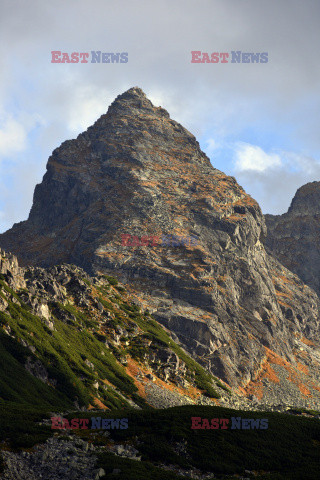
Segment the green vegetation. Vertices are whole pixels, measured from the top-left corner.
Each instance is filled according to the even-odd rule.
[[[123,314],[123,312],[136,324],[145,332],[143,338],[149,338],[153,343],[151,348],[157,347],[168,347],[174,351],[183,362],[184,360],[189,372],[189,380],[194,381],[197,387],[205,392],[203,393],[212,398],[219,398],[220,396],[212,384],[212,375],[203,368],[179,347],[164,330],[159,323],[152,318],[149,313],[141,314],[139,306],[123,301],[117,294],[113,299],[122,312],[122,314],[118,314],[113,303],[104,299],[100,295],[99,299],[103,306],[109,311],[115,313],[116,320],[109,321],[109,327],[115,327],[116,325],[123,326],[129,330],[130,324]],[[139,360],[143,359],[144,355],[149,350],[143,345],[140,344],[138,339],[130,345],[127,351],[130,355]],[[217,385],[230,393],[230,390],[222,383],[216,380]]]
[[[77,412],[61,414],[66,418],[88,418],[99,416],[103,418],[128,418],[129,429],[123,430],[109,430],[111,437],[100,436],[97,430],[73,430],[75,434],[91,441],[97,445],[110,445],[110,438],[117,444],[129,444],[136,448],[142,457],[140,462],[113,455],[109,452],[98,453],[98,466],[104,468],[106,480],[114,478],[113,469],[117,468],[122,471],[116,476],[121,480],[155,480],[177,480],[181,477],[173,472],[169,472],[158,467],[161,463],[168,464],[187,469],[197,468],[204,472],[212,472],[214,477],[226,480],[236,479],[238,475],[263,480],[315,480],[319,479],[320,459],[320,423],[317,419],[270,412],[252,412],[235,410],[218,407],[186,406],[159,410],[147,409],[141,410],[125,409],[102,412]],[[32,406],[19,403],[0,401],[0,442],[5,442],[5,448],[15,449],[28,448],[43,442],[57,430],[52,431],[49,425],[39,425],[43,419],[48,419],[53,415],[46,406]],[[255,429],[249,430],[241,429],[191,430],[191,420],[194,416],[208,419],[237,417],[248,418],[268,418],[270,428],[263,430]],[[244,470],[255,471],[256,475],[247,474]],[[93,431],[97,436],[92,437]]]
[[[230,388],[229,388],[219,380],[217,378],[215,381],[217,386],[218,386],[230,394],[232,393]]]
[[[315,410],[312,410],[304,408],[299,408],[295,407],[288,410],[287,413],[300,414],[301,414],[305,413],[309,415],[316,416],[320,415],[320,412]]]
[[[189,372],[189,378],[194,380],[198,388],[204,390],[204,394],[212,398],[219,398],[220,395],[214,388],[212,384],[212,376],[178,346],[158,323],[150,316],[144,316],[138,313],[138,307],[129,305],[124,302],[121,306],[142,330],[148,333],[151,340],[156,344],[163,347],[168,347],[174,351],[183,362],[185,362]],[[194,379],[191,376],[191,372],[194,372]]]
[[[152,409],[138,394],[138,389],[121,364],[127,354],[141,361],[151,349],[170,348],[187,366],[187,378],[209,397],[219,398],[212,382],[231,393],[223,383],[213,377],[179,347],[149,313],[142,314],[138,306],[125,301],[124,290],[114,277],[104,276],[110,284],[97,287],[100,302],[112,318],[101,315],[101,323],[85,309],[78,308],[71,303],[65,304],[53,302],[48,306],[55,315],[53,331],[39,318],[31,313],[31,308],[23,303],[18,294],[7,285],[4,275],[0,275],[0,296],[8,302],[8,313],[0,312],[0,443],[3,448],[18,449],[30,447],[45,440],[54,433],[49,426],[39,424],[43,418],[50,419],[52,410],[71,411],[76,401],[80,406],[92,404],[97,396],[109,410],[108,412],[76,412],[63,415],[69,418],[99,416],[106,418],[129,418],[128,430],[111,430],[111,439],[117,443],[133,445],[143,457],[141,462],[113,455],[109,452],[99,453],[99,464],[106,472],[105,480],[114,478],[113,469],[119,468],[118,480],[178,480],[184,477],[157,467],[162,463],[171,464],[188,470],[194,468],[214,474],[214,478],[235,479],[240,475],[265,480],[310,480],[319,478],[320,464],[320,424],[319,419],[285,414],[239,411],[217,407],[189,406],[158,410]],[[191,420],[193,416],[204,418],[228,418],[235,416],[245,418],[269,418],[269,428],[265,430],[191,430]],[[130,332],[138,330],[127,345],[125,336],[122,346],[113,344],[103,330],[114,329],[120,326]],[[25,370],[26,361],[48,373],[49,384],[43,382]],[[100,435],[92,438],[90,430],[74,432],[100,445],[108,444],[110,438]],[[319,412],[302,408],[292,408],[287,413],[318,416]],[[131,410],[123,395],[140,405],[144,410]],[[256,475],[247,474],[244,470],[255,471]]]
[[[99,455],[99,466],[105,469],[106,475],[102,479],[111,479],[118,478],[122,480],[181,480],[186,478],[172,472],[157,468],[156,466],[149,462],[140,462],[113,455],[110,453],[106,453],[102,455]],[[111,474],[115,468],[121,470],[120,474],[116,475]]]
[[[110,285],[114,286],[118,285],[118,281],[115,277],[107,275],[103,275],[104,278],[107,279],[110,284]]]
[[[45,442],[52,434],[51,426],[41,425],[38,424],[45,418],[49,418],[48,407],[42,406],[40,405],[36,407],[24,404],[11,402],[6,402],[0,401],[0,442],[6,441],[7,445],[12,449],[29,448],[38,443]]]
[[[32,356],[30,350],[22,346],[7,335],[1,332],[0,335],[0,399],[14,402],[18,402],[22,405],[43,405],[50,406],[54,405],[66,408],[71,406],[71,403],[67,396],[47,385],[27,372],[23,366],[28,356]]]
[[[148,314],[143,315],[137,305],[123,301],[125,297],[108,291],[111,285],[123,292],[116,278],[109,276],[105,276],[109,284],[95,288],[100,292],[99,299],[106,311],[111,313],[113,317],[107,319],[107,328],[124,327],[129,332],[138,326],[141,330],[141,335],[131,339],[130,345],[117,347],[111,343],[108,347],[104,341],[109,339],[100,329],[97,319],[91,316],[88,310],[81,309],[70,303],[64,305],[57,302],[48,303],[53,316],[54,330],[50,329],[42,319],[32,314],[30,306],[26,305],[15,291],[8,287],[3,275],[0,280],[0,294],[8,303],[8,314],[0,311],[0,325],[10,329],[11,338],[3,332],[0,336],[0,349],[3,367],[0,373],[0,400],[21,401],[21,403],[71,406],[75,400],[80,405],[92,404],[96,396],[109,408],[125,408],[129,404],[112,389],[102,387],[105,380],[113,385],[124,395],[133,399],[143,407],[146,402],[138,396],[136,386],[121,364],[128,354],[142,362],[150,349],[170,347],[185,363],[188,371],[187,378],[207,395],[214,398],[220,397],[212,383],[212,376],[193,360],[174,342],[160,325]],[[44,383],[25,371],[25,366],[28,356],[33,363],[39,360],[48,373],[49,385]],[[144,344],[143,340],[151,340],[150,348]],[[65,312],[65,317],[60,318],[59,312]],[[4,290],[10,295],[4,296]],[[86,278],[86,284],[91,285]]]
[[[134,446],[142,457],[142,463],[114,457],[109,453],[100,453],[99,458],[99,465],[106,470],[106,479],[113,478],[112,472],[113,468],[121,468],[118,478],[122,480],[143,478],[147,480],[155,478],[163,479],[170,478],[168,473],[158,470],[158,477],[153,477],[156,473],[151,464],[168,463],[188,469],[194,467],[207,472],[212,472],[216,478],[237,478],[232,475],[242,475],[249,477],[245,470],[260,472],[255,478],[273,480],[285,480],[318,479],[320,466],[320,422],[315,419],[284,414],[240,411],[218,407],[184,406],[164,410],[124,411],[116,411],[99,414],[102,418],[128,418],[129,429],[125,430],[111,430],[111,438],[117,443],[128,443]],[[268,418],[270,428],[263,430],[257,429],[191,430],[191,420],[193,416],[204,418],[229,418],[233,417],[252,418]],[[185,445],[184,453],[175,449],[178,444]],[[84,415],[88,418],[98,413]],[[99,442],[107,441],[100,437]]]
[[[130,346],[127,349],[128,354],[132,357],[142,361],[149,352],[149,348],[142,344],[141,343],[141,338],[135,338],[130,342]]]
[[[118,285],[115,287],[120,293],[123,293],[127,290],[123,287]]]
[[[69,405],[75,398],[80,405],[87,405],[92,402],[92,397],[95,391],[93,385],[96,380],[100,383],[104,379],[108,380],[127,396],[132,396],[137,390],[131,377],[126,374],[124,368],[118,363],[109,349],[86,328],[80,326],[96,325],[86,315],[71,305],[64,306],[59,303],[59,308],[70,313],[76,317],[78,325],[71,325],[55,319],[55,330],[51,331],[38,316],[32,315],[27,307],[18,305],[7,299],[10,316],[0,312],[0,324],[9,325],[15,339],[11,339],[8,335],[1,333],[0,337],[3,367],[0,373],[0,399],[18,401],[21,397],[23,402],[33,403],[40,393],[44,403],[55,405],[68,400]],[[47,370],[49,378],[57,381],[56,389],[48,386],[25,372],[24,365],[28,356],[34,361],[37,357]],[[103,391],[101,400],[108,408],[118,408],[128,406],[127,402],[111,391]],[[21,346],[16,339],[22,339],[30,345],[35,347],[36,356],[27,348]],[[94,371],[86,364],[85,359],[94,364]]]

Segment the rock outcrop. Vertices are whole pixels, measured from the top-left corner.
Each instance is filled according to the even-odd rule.
[[[6,467],[2,477],[5,480],[13,480],[18,478],[22,480],[37,480],[40,478],[44,478],[48,480],[60,480],[81,478],[83,480],[97,480],[106,472],[99,471],[103,469],[94,468],[98,458],[94,454],[94,446],[78,438],[71,437],[63,440],[56,437],[49,438],[44,444],[38,446],[32,451],[13,452],[9,451],[2,452],[2,456]]]
[[[231,386],[240,388],[245,395],[249,392],[260,400],[288,398],[294,394],[306,401],[318,396],[317,383],[312,371],[319,366],[319,301],[316,294],[266,253],[264,246],[266,231],[265,222],[259,206],[237,183],[235,179],[212,167],[209,159],[201,150],[194,136],[171,118],[164,108],[153,106],[140,88],[133,88],[116,98],[106,113],[76,139],[65,142],[50,156],[42,183],[36,186],[33,204],[28,220],[15,225],[0,237],[0,246],[16,254],[23,265],[50,266],[64,262],[77,264],[90,273],[114,274],[128,287],[139,305],[150,310],[158,321],[170,330],[172,334],[196,360]],[[282,374],[272,376],[268,369],[271,364],[280,369]],[[308,343],[307,353],[305,347],[304,338]],[[288,368],[295,372],[288,376]]]

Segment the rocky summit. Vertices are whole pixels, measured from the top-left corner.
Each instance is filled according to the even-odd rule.
[[[266,252],[264,245],[266,233],[265,221],[259,206],[237,183],[235,179],[214,168],[192,134],[171,118],[167,110],[154,106],[140,88],[132,88],[116,98],[106,113],[76,139],[66,141],[51,154],[42,183],[36,186],[33,203],[28,220],[16,224],[0,237],[0,247],[16,255],[23,266],[32,265],[48,267],[65,262],[77,265],[92,275],[111,274],[119,278],[142,309],[148,309],[156,320],[169,330],[174,340],[207,369],[243,395],[261,402],[312,405],[320,404],[319,365],[319,300],[315,292]]]
[[[319,296],[320,292],[320,279],[319,275],[320,267],[320,182],[315,181],[307,184],[298,189],[287,212],[282,215],[266,215],[265,217],[268,228],[267,245],[273,254],[288,268],[297,274],[304,282],[315,290]]]

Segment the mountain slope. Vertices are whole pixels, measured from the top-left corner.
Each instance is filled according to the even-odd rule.
[[[315,293],[268,255],[264,248],[266,230],[263,216],[257,203],[231,178],[214,168],[193,135],[171,118],[163,108],[153,106],[140,88],[133,88],[116,98],[106,113],[76,139],[65,142],[50,156],[42,183],[36,186],[33,204],[28,220],[15,225],[0,237],[0,245],[18,256],[23,265],[51,266],[63,262],[77,264],[91,274],[114,274],[121,280],[143,309],[148,308],[156,319],[169,329],[195,359],[217,376],[246,395],[274,403],[289,402],[291,398],[304,404],[319,401],[318,381],[314,374],[319,366],[319,301]],[[177,247],[177,239],[169,235],[181,236],[183,240]],[[306,353],[304,339],[309,342]]]
[[[201,402],[202,395],[213,398],[219,398],[218,390],[225,393],[226,387],[215,379],[192,359],[172,340],[168,334],[147,312],[143,313],[113,277],[90,277],[82,270],[72,265],[63,265],[46,270],[41,268],[20,268],[15,257],[0,251],[0,350],[1,354],[0,387],[0,400],[43,406],[78,407],[122,408],[131,405],[137,406],[159,405],[159,401],[154,397],[163,395],[162,404],[166,406]]]

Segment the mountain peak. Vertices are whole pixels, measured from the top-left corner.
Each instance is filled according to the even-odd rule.
[[[123,93],[118,96],[118,97],[131,96],[136,96],[144,98],[146,98],[146,95],[140,87],[136,86],[134,87],[132,87]]]
[[[122,135],[128,134],[132,137],[133,131],[145,132],[149,130],[150,123],[153,123],[153,129],[155,134],[155,130],[163,129],[162,123],[165,118],[169,119],[171,124],[167,126],[172,130],[173,124],[176,131],[178,123],[170,119],[169,113],[163,108],[154,106],[140,87],[135,86],[118,95],[110,105],[107,112],[104,114],[91,126],[86,131],[79,135],[80,138],[86,138],[91,140],[106,133],[113,136],[113,133],[121,130]],[[167,136],[170,137],[174,132],[167,131]],[[193,137],[187,130],[183,129],[183,131]]]
[[[136,108],[141,109],[141,108],[145,109],[150,110],[155,108],[152,103],[147,97],[141,88],[136,86],[127,90],[121,94],[117,96],[110,106],[107,112],[111,112],[119,107],[122,109],[127,108]]]
[[[65,142],[50,156],[42,183],[36,186],[32,208],[28,220],[19,224],[0,236],[0,246],[18,256],[23,265],[33,264],[47,266],[64,263],[75,264],[91,273],[115,274],[154,315],[155,319],[175,334],[186,350],[209,370],[229,384],[246,386],[266,366],[267,354],[280,356],[288,361],[295,361],[292,354],[298,334],[317,342],[317,300],[314,293],[306,293],[295,278],[289,279],[277,290],[273,280],[280,267],[271,264],[264,249],[265,223],[259,206],[237,183],[235,179],[214,168],[193,135],[171,118],[164,108],[154,106],[139,87],[133,87],[117,97],[106,113],[76,139]],[[277,301],[286,291],[286,305]],[[282,306],[291,323],[284,321]],[[296,336],[291,335],[292,327]]]
[[[141,88],[135,86],[118,95],[112,103],[111,105],[116,104],[122,101],[129,101],[134,102],[138,100],[142,101],[146,101],[150,103],[151,104],[150,100],[148,99],[146,95]]]

